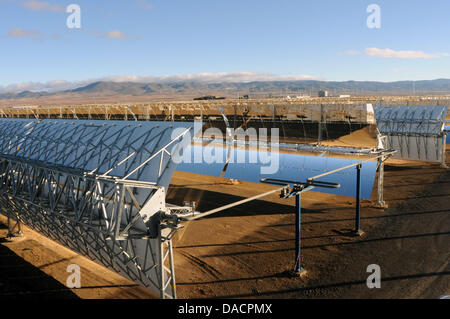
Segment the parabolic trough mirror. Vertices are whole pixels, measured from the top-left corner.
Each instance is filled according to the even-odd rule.
[[[259,151],[242,148],[229,148],[195,145],[189,145],[184,151],[184,160],[178,164],[176,170],[217,177],[221,176],[225,178],[258,183],[263,179],[270,178],[300,182],[306,182],[309,178],[360,162],[361,160],[353,159],[303,155],[288,153]],[[355,166],[329,175],[321,179],[321,181],[340,184],[340,188],[315,188],[311,190],[314,191],[352,197],[356,197],[356,170]],[[367,161],[362,166],[361,174],[362,178],[361,193],[362,198],[369,199],[372,193],[377,167],[377,161]]]
[[[378,138],[385,148],[397,150],[393,157],[402,159],[435,162],[439,162],[445,167],[445,148],[444,131],[446,114],[448,110],[448,106],[376,106],[374,109],[379,134]]]
[[[170,238],[172,232],[170,214],[166,207],[165,194],[176,165],[172,162],[172,153],[182,146],[178,141],[192,133],[194,123],[41,120],[11,119],[0,119],[0,212],[21,221],[48,237],[89,258],[158,293],[162,298],[176,297],[175,292]],[[175,128],[179,133],[175,137]]]

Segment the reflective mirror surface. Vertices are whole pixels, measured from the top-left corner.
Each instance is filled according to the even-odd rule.
[[[354,159],[338,158],[282,153],[274,153],[240,149],[231,149],[229,155],[229,163],[224,176],[225,178],[258,183],[264,178],[270,178],[304,182],[309,178],[344,167],[360,162],[361,160]],[[190,163],[182,162],[175,168],[180,171],[219,177],[224,169],[228,153],[225,148],[213,147],[189,146],[185,151],[185,159],[189,159]],[[314,188],[313,191],[333,194],[354,197],[356,196],[356,167],[352,167],[318,179],[325,182],[339,183],[341,187],[337,189],[319,188]],[[362,164],[361,177],[361,198],[367,199],[371,197],[378,162],[370,161]],[[193,162],[195,154],[197,155],[197,163]],[[200,161],[202,154],[204,160]]]

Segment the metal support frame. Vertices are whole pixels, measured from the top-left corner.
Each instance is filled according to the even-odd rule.
[[[383,156],[378,158],[378,174],[377,191],[377,195],[378,197],[376,205],[382,208],[387,208],[387,205],[384,200],[384,169],[386,157]]]
[[[356,166],[357,173],[356,176],[356,207],[355,226],[354,233],[361,236],[363,232],[360,227],[360,216],[361,212],[360,208],[361,200],[361,174],[362,164],[360,164]]]
[[[296,239],[295,242],[295,253],[296,251],[295,260],[296,260],[293,272],[296,274],[301,274],[304,270],[301,266],[301,194],[299,193],[295,195],[296,199],[296,207],[295,228]]]
[[[174,262],[173,253],[172,238],[176,232],[176,230],[171,230],[169,234],[165,236],[161,235],[160,248],[160,262],[159,266],[160,272],[160,278],[161,286],[160,295],[161,299],[177,299],[176,290],[176,284]],[[161,230],[163,234],[165,230]]]
[[[290,192],[286,195],[282,193],[280,197],[289,198],[295,196],[295,236],[296,236],[295,243],[295,259],[294,268],[292,271],[292,275],[297,276],[302,276],[306,271],[301,265],[301,193],[309,191],[316,187],[335,188],[341,187],[339,184],[316,181],[313,182],[303,183],[298,183],[294,185]],[[283,181],[277,180],[269,180],[268,183],[279,183]]]
[[[378,163],[378,172],[377,195],[378,197],[376,205],[381,208],[386,208],[388,207],[384,200],[384,170],[385,162],[388,157],[394,155],[392,154],[385,156],[381,156],[377,159]],[[377,148],[380,149],[384,149],[388,137],[387,136],[383,136],[377,128]]]
[[[323,182],[315,181],[317,182],[301,183],[294,184],[293,188],[286,195],[282,193],[280,197],[289,198],[295,196],[295,248],[295,257],[294,268],[291,273],[295,276],[302,276],[306,271],[301,265],[301,193],[309,191],[316,187],[337,188],[341,186],[338,184]],[[283,182],[278,180],[271,180],[273,181],[268,183],[276,183]]]
[[[449,168],[447,164],[446,163],[446,142],[448,133],[445,129],[444,131],[443,136],[442,148],[442,152],[441,163],[440,163],[442,168],[448,169]]]
[[[19,214],[16,212],[11,210],[7,212],[7,220],[8,232],[6,238],[10,239],[19,237],[23,237],[23,235],[20,218]]]
[[[339,184],[320,181],[307,181],[306,183],[296,182],[286,180],[272,179],[264,179],[260,182],[276,185],[286,185],[281,191],[280,197],[287,199],[295,196],[295,257],[294,268],[291,273],[295,276],[301,276],[305,273],[305,269],[301,265],[301,193],[309,191],[316,187],[331,188],[338,188],[341,186]],[[294,185],[291,189],[289,185]]]
[[[9,234],[21,234],[20,220],[24,220],[28,225],[50,238],[59,242],[73,250],[94,260],[144,286],[156,290],[160,290],[164,298],[176,297],[174,284],[172,289],[168,291],[167,286],[158,274],[162,274],[174,283],[175,277],[173,265],[173,254],[170,240],[177,228],[173,229],[169,238],[149,233],[141,226],[145,215],[140,213],[145,209],[145,202],[136,198],[138,192],[148,194],[142,197],[151,197],[160,187],[140,182],[135,184],[131,181],[119,181],[115,179],[96,176],[82,176],[63,170],[33,163],[20,161],[0,156],[0,183],[1,187],[0,198],[0,208],[8,216]],[[168,245],[162,261],[156,258],[156,245]],[[168,258],[172,266],[168,268],[164,267],[164,262]]]

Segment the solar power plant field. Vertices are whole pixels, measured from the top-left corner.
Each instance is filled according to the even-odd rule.
[[[127,298],[281,298],[380,298],[415,297],[436,298],[449,290],[448,258],[449,224],[448,198],[450,194],[445,124],[447,108],[434,105],[436,112],[422,112],[409,106],[389,106],[396,111],[414,112],[415,116],[380,117],[375,124],[376,111],[372,117],[362,103],[357,106],[286,105],[264,101],[265,106],[258,108],[249,101],[247,106],[192,104],[165,105],[154,114],[155,106],[77,106],[30,108],[9,108],[1,118],[0,183],[0,237],[4,238],[0,244],[0,297]],[[238,144],[217,146],[207,139],[190,141],[209,128],[225,130],[245,127],[251,121],[286,131],[280,144],[268,142],[263,150],[248,141]],[[375,263],[383,269],[383,289],[367,289],[367,266]],[[67,287],[70,265],[80,266],[82,290]],[[387,142],[398,133],[410,144]],[[385,130],[381,124],[384,120],[398,123]],[[432,149],[420,140],[425,138],[432,140]],[[204,156],[199,164],[194,160],[196,152]],[[203,120],[200,130],[193,121],[199,117]],[[269,172],[262,170],[275,163],[277,169]],[[179,163],[175,159],[183,154],[188,161]],[[433,106],[422,106],[421,110],[430,111]],[[305,135],[303,121],[311,132]],[[405,126],[404,117],[412,120]]]

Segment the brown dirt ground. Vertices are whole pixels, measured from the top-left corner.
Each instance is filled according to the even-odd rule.
[[[304,278],[292,278],[286,274],[294,265],[294,199],[286,200],[275,194],[197,221],[187,222],[174,241],[175,260],[178,295],[182,298],[382,298],[433,298],[450,293],[449,241],[450,237],[450,172],[436,164],[390,160],[386,166],[385,181],[385,198],[390,208],[385,210],[374,207],[376,190],[370,201],[363,201],[361,224],[365,234],[362,238],[347,235],[354,225],[354,199],[307,191],[302,197],[302,264],[308,272]],[[0,296],[62,297],[69,298],[152,298],[153,294],[112,272],[26,228],[24,239],[12,242],[0,242]],[[233,184],[223,179],[180,172],[176,172],[167,197],[169,202],[176,204],[192,200],[197,202],[199,211],[203,211],[272,189],[272,186],[242,182]],[[68,264],[77,263],[82,267],[82,289],[68,290],[65,286]],[[366,269],[369,264],[377,264],[381,266],[382,289],[368,289],[366,285],[367,274]],[[357,138],[348,137],[343,141],[351,144],[374,140],[365,131],[353,133]],[[0,217],[0,238],[6,236],[5,218]]]
[[[114,298],[118,299],[133,298],[153,298],[158,297],[144,288],[108,269],[78,254],[24,226],[24,237],[8,241],[4,239],[7,234],[7,218],[0,214],[0,298],[72,298],[92,298],[105,299]],[[65,284],[69,274],[66,268],[72,264],[78,264],[81,269],[81,289],[68,289]]]
[[[376,125],[369,125],[362,129],[355,131],[350,134],[341,137],[335,140],[327,141],[322,142],[322,144],[330,146],[355,147],[359,147],[374,148],[377,146],[376,137]]]

